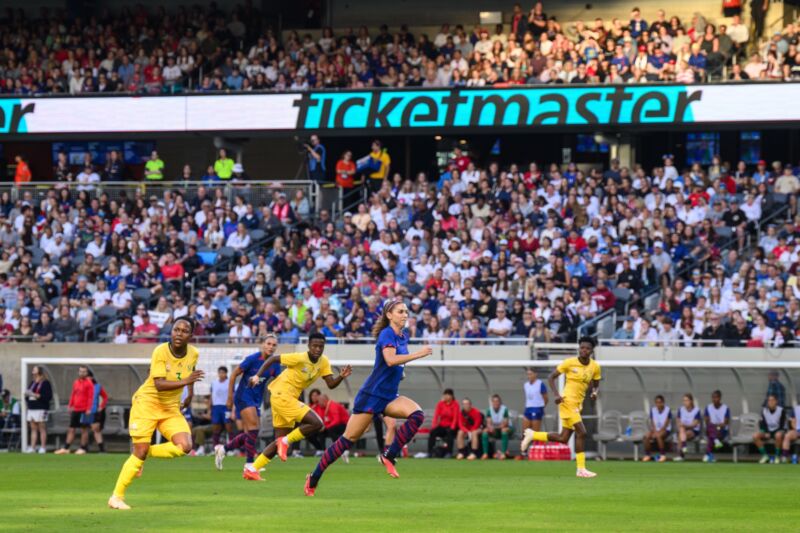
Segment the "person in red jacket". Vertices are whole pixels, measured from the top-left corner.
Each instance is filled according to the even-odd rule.
[[[437,403],[435,410],[428,441],[428,456],[432,458],[436,442],[436,438],[440,438],[445,442],[446,454],[451,454],[453,449],[453,444],[457,431],[458,416],[459,406],[455,399],[453,389],[445,389],[441,401]]]
[[[595,292],[591,295],[591,299],[594,300],[601,311],[606,311],[614,307],[616,303],[616,298],[612,291],[607,286],[604,280],[598,280]]]
[[[55,454],[69,454],[71,445],[75,437],[75,430],[80,428],[81,432],[80,447],[75,451],[76,455],[81,455],[87,452],[89,436],[89,427],[92,421],[92,417],[86,415],[92,415],[92,406],[94,399],[94,384],[89,377],[89,369],[85,366],[80,366],[78,372],[78,378],[74,381],[68,407],[70,414],[70,421],[65,443],[63,447],[55,452]]]
[[[329,437],[333,443],[343,434],[350,416],[346,408],[342,404],[330,399],[326,394],[319,394],[316,403],[313,403],[312,410],[322,419],[324,426],[324,430],[314,435],[307,438],[317,450],[322,451],[326,449],[325,441]]]
[[[481,436],[481,429],[483,425],[483,416],[481,412],[474,407],[470,399],[466,398],[462,400],[462,408],[458,414],[458,431],[456,443],[459,452],[455,459],[462,459],[465,457],[469,460],[476,460],[479,447],[479,440]],[[469,448],[467,448],[467,440],[469,444]]]

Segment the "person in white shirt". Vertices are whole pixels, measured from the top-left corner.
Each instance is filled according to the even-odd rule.
[[[498,305],[496,312],[496,317],[489,321],[487,329],[487,335],[491,337],[505,337],[509,335],[512,329],[513,324],[506,314],[506,309],[502,306]]]
[[[96,310],[102,307],[110,304],[112,296],[110,291],[107,290],[106,281],[102,279],[98,280],[96,290],[92,293],[93,305],[94,309]]]
[[[229,331],[229,336],[228,343],[249,343],[253,336],[251,330],[248,325],[244,324],[243,318],[240,316],[236,316],[234,320],[234,326]]]
[[[661,395],[657,395],[654,400],[654,406],[650,410],[650,430],[644,440],[645,456],[642,461],[650,461],[654,459],[651,455],[653,443],[656,443],[658,450],[658,455],[655,460],[659,462],[664,462],[668,459],[664,453],[665,447],[665,443],[669,437],[672,427],[672,414],[670,409],[665,403],[665,398]]]
[[[250,237],[246,230],[246,228],[242,222],[237,225],[237,231],[229,235],[225,245],[239,251],[240,251],[246,248],[250,245],[251,241]]]
[[[727,34],[729,37],[738,48],[749,41],[749,31],[748,26],[742,24],[740,15],[734,15],[732,21],[728,27]]]
[[[641,346],[647,346],[652,345],[651,343],[658,341],[658,334],[656,330],[651,327],[649,320],[645,319],[641,319],[641,325],[636,340],[640,342],[637,343]]]
[[[79,184],[76,189],[79,191],[87,191],[89,192],[94,191],[96,184],[100,182],[100,177],[93,169],[90,165],[87,165],[81,173],[76,176],[76,180]]]
[[[523,422],[523,431],[529,428],[535,431],[540,431],[544,414],[544,409],[548,402],[548,397],[546,385],[542,380],[538,379],[536,371],[530,367],[527,371],[527,380],[524,384],[525,404],[525,408]]]
[[[756,223],[761,217],[762,211],[760,203],[758,203],[752,194],[747,195],[745,203],[740,206],[741,210],[745,213],[746,218],[751,222]]]
[[[678,427],[679,447],[679,455],[673,460],[678,461],[683,461],[687,450],[686,443],[695,439],[701,436],[702,420],[700,409],[695,404],[692,393],[683,395],[683,405],[679,408],[676,419]]]
[[[767,325],[764,315],[758,314],[755,318],[756,325],[751,330],[751,340],[756,341],[761,341],[765,347],[773,340],[775,331]]]
[[[229,388],[230,382],[228,376],[228,370],[226,366],[220,366],[218,369],[218,379],[211,382],[210,385],[211,393],[209,399],[209,412],[211,416],[212,432],[212,437],[214,446],[220,444],[220,439],[223,428],[226,430],[229,440],[232,436],[233,430],[233,423],[231,417],[231,406],[228,406]]]
[[[337,264],[337,260],[330,252],[330,246],[327,244],[322,244],[320,248],[320,253],[315,259],[315,265],[317,269],[322,271],[327,272]]]
[[[100,232],[94,232],[94,240],[92,241],[86,246],[85,253],[91,255],[97,259],[103,256],[105,251],[105,243]]]
[[[661,323],[661,330],[658,335],[658,340],[665,342],[667,346],[672,346],[676,345],[676,341],[680,340],[681,336],[679,331],[674,328],[672,320],[668,317],[664,317]]]
[[[120,280],[118,284],[117,291],[114,292],[111,298],[111,305],[120,311],[125,311],[130,307],[132,300],[132,296],[129,291],[127,291],[125,280]]]

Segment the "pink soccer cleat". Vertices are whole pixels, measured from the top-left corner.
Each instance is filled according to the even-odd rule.
[[[394,464],[390,460],[386,458],[382,455],[378,455],[378,460],[385,468],[388,474],[393,478],[400,478],[399,474],[396,469]]]
[[[311,481],[311,476],[309,473],[306,477],[306,480],[304,488],[304,493],[306,496],[313,497],[315,494],[316,487],[312,487],[310,483]]]
[[[284,441],[285,437],[277,439],[277,453],[281,461],[285,462],[287,460],[288,450],[288,442]]]
[[[587,469],[583,468],[577,470],[576,476],[580,478],[593,478],[597,476],[597,474],[587,470]]]

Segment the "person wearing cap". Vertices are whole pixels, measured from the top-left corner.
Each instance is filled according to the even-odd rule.
[[[148,181],[163,181],[164,161],[160,159],[157,151],[153,150],[151,153],[150,159],[145,163],[144,178]]]
[[[225,148],[221,148],[219,151],[219,156],[214,165],[214,169],[216,174],[220,180],[225,181],[230,180],[233,174],[234,160],[227,156],[227,152]]]
[[[669,255],[664,252],[664,244],[660,241],[656,241],[653,245],[653,252],[650,258],[654,267],[655,267],[656,271],[659,276],[668,275],[672,265],[672,261]]]

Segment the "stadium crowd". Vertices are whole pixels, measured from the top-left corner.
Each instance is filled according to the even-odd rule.
[[[692,165],[679,171],[669,155],[655,168],[623,168],[615,159],[607,169],[527,162],[503,166],[491,160],[480,164],[456,146],[447,167],[437,176],[392,174],[389,154],[375,140],[367,177],[370,199],[334,220],[326,206],[317,213],[301,189],[289,196],[277,188],[260,197],[245,181],[196,183],[186,189],[159,188],[148,196],[135,186],[113,198],[95,188],[115,167],[98,172],[87,166],[80,174],[94,173],[95,179],[49,190],[40,202],[27,187],[14,200],[7,189],[0,196],[0,296],[5,313],[0,313],[0,338],[41,342],[93,339],[121,342],[154,342],[166,333],[175,318],[189,314],[199,319],[198,339],[216,342],[250,342],[273,331],[287,344],[313,331],[355,342],[365,339],[386,298],[402,295],[409,303],[411,336],[442,344],[466,337],[476,342],[499,342],[514,338],[545,342],[574,341],[577,327],[611,310],[628,319],[613,335],[616,342],[641,344],[662,341],[692,345],[707,339],[733,345],[782,345],[794,341],[800,316],[797,270],[800,259],[800,219],[796,218],[797,169],[781,163],[732,166],[717,159],[709,166]],[[65,180],[74,172],[61,157],[54,173]],[[355,173],[347,155],[335,165]],[[767,226],[763,221],[767,213],[780,215]]]
[[[418,86],[438,87],[564,83],[634,83],[668,81],[691,83],[711,79],[796,81],[800,76],[797,25],[791,24],[762,41],[764,13],[754,13],[756,36],[733,11],[730,24],[715,24],[698,14],[687,22],[660,10],[647,22],[638,8],[609,21],[598,19],[561,25],[539,1],[527,12],[517,3],[508,24],[491,28],[444,24],[436,35],[413,34],[405,24],[392,34],[386,24],[374,35],[365,27],[335,33],[327,27],[318,39],[292,31],[283,38],[266,27],[265,19],[250,1],[226,14],[215,5],[180,7],[176,13],[167,13],[163,5],[148,12],[142,5],[123,9],[114,16],[107,10],[86,20],[43,9],[39,17],[27,17],[20,11],[6,10],[0,21],[0,92],[14,94],[127,92],[145,94],[166,94],[189,90],[198,92]]]

